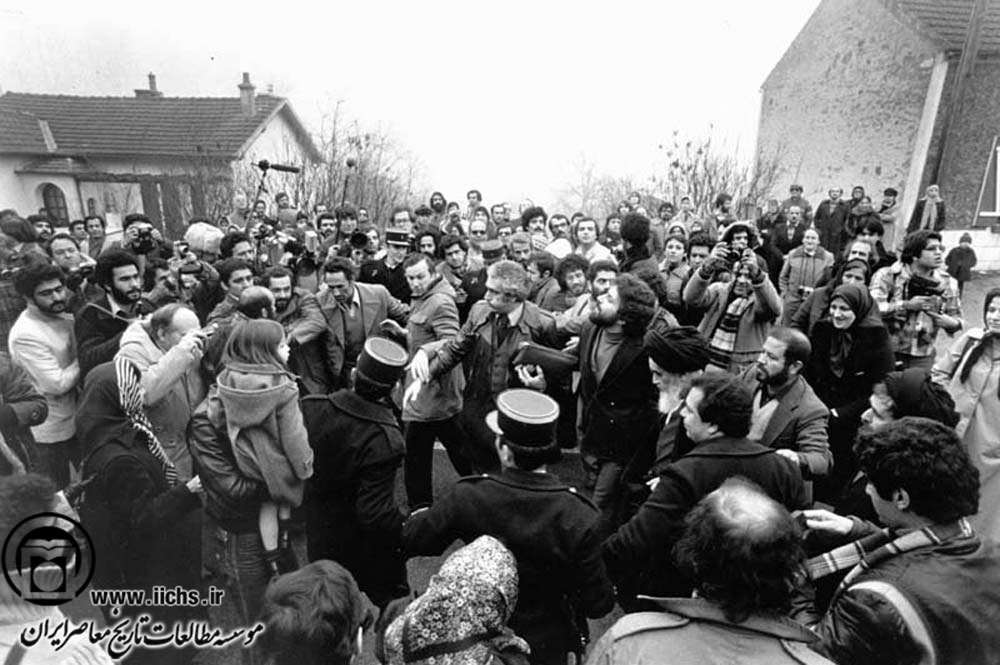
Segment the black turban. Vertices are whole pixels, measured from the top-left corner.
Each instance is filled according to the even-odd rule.
[[[709,361],[708,341],[694,327],[684,326],[664,330],[656,329],[648,331],[644,338],[644,347],[651,359],[659,366],[670,373],[683,374],[705,368]]]

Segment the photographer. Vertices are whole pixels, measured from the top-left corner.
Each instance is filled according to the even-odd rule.
[[[152,222],[145,214],[134,213],[126,216],[123,222],[123,235],[121,243],[121,247],[133,253],[139,260],[139,266],[140,274],[145,273],[148,257],[163,258],[169,258],[172,251],[159,230],[154,227]]]
[[[729,244],[720,241],[713,249],[710,255],[693,274],[684,289],[684,302],[690,307],[704,307],[706,312],[698,328],[709,342],[711,358],[710,366],[738,374],[756,361],[773,322],[780,317],[782,310],[781,301],[775,288],[758,262],[759,257],[747,246],[738,258]],[[734,272],[732,281],[713,283],[716,273],[730,270]]]
[[[68,311],[75,314],[86,302],[99,296],[101,292],[98,286],[89,279],[93,274],[96,262],[81,251],[77,242],[70,234],[60,233],[53,236],[45,246],[46,251],[53,262],[63,269],[66,277],[66,288],[70,293]]]
[[[159,308],[147,318],[132,322],[122,335],[120,349],[116,357],[124,357],[137,367],[142,377],[144,412],[153,426],[167,456],[175,465],[182,481],[192,477],[191,458],[187,447],[186,430],[194,410],[206,395],[206,387],[200,376],[199,369],[206,342],[214,330],[201,330],[198,318],[190,308],[179,303],[171,303]]]
[[[174,270],[166,260],[158,258],[151,258],[148,263],[143,275],[143,297],[153,309],[178,301],[178,280]]]

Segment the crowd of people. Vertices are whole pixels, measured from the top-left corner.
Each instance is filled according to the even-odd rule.
[[[636,663],[676,652],[678,660],[762,663],[987,663],[1000,658],[1000,638],[989,628],[1000,580],[1000,288],[988,289],[982,312],[963,314],[960,297],[977,259],[968,236],[944,258],[944,200],[932,184],[904,228],[894,188],[875,206],[860,186],[844,201],[839,187],[814,208],[795,185],[785,201],[769,200],[758,219],[737,220],[731,196],[720,194],[710,215],[697,215],[689,197],[654,204],[632,194],[609,216],[549,214],[529,200],[485,206],[480,191],[468,191],[465,206],[434,191],[426,205],[397,208],[380,224],[351,204],[300,211],[284,193],[269,202],[234,196],[232,212],[219,220],[191,219],[182,238],[169,238],[144,214],[128,214],[116,240],[98,215],[60,227],[43,215],[0,214],[0,538],[36,512],[75,511],[95,543],[94,589],[202,588],[208,579],[223,579],[230,617],[199,607],[125,607],[107,618],[149,614],[162,623],[201,619],[265,625],[257,644],[239,654],[245,663],[347,663],[361,659],[366,638],[385,663]],[[0,603],[0,657],[18,641],[13,631],[44,615],[4,588]],[[426,589],[410,589],[408,558],[446,554],[459,541]],[[189,648],[133,650],[136,663],[212,662]],[[551,470],[568,450],[581,466],[582,487],[566,485]],[[626,612],[604,635],[589,635],[588,622],[616,609]],[[434,479],[438,442],[460,479]],[[106,662],[107,654],[79,646],[74,662]]]

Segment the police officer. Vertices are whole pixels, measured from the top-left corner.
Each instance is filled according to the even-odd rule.
[[[411,247],[411,237],[407,230],[390,228],[385,231],[386,253],[383,258],[363,263],[360,270],[359,281],[365,283],[380,284],[386,287],[392,296],[401,302],[408,303],[411,298],[411,291],[405,276],[403,262]]]
[[[382,609],[393,598],[405,595],[407,591],[405,561],[399,548],[401,528],[405,515],[396,502],[394,491],[395,478],[404,458],[403,437],[388,401],[390,392],[402,374],[408,355],[404,348],[385,338],[373,337],[366,340],[352,375],[352,387],[327,395],[309,396],[300,401],[310,444],[315,452],[314,473],[308,484],[305,498],[309,560],[334,559],[350,571],[363,591]]]
[[[469,543],[480,535],[490,535],[502,541],[517,558],[520,583],[518,604],[508,625],[531,645],[531,663],[567,663],[567,653],[581,654],[586,623],[582,616],[597,618],[609,612],[614,604],[613,590],[601,558],[596,528],[597,510],[591,502],[547,472],[546,465],[558,460],[561,452],[555,440],[555,427],[559,412],[558,404],[546,395],[527,389],[510,389],[499,394],[496,401],[497,409],[486,416],[486,423],[495,434],[495,446],[503,467],[499,473],[461,478],[447,495],[427,509],[413,513],[403,527],[403,546],[409,555],[439,555],[457,538]]]

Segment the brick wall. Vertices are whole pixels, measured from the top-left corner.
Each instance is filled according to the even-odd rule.
[[[862,185],[875,199],[887,185],[903,190],[910,167],[910,163],[930,78],[932,62],[939,48],[880,4],[869,0],[823,0],[763,85],[757,152],[764,157],[779,150],[785,170],[772,194],[784,198],[792,181],[801,183],[814,206],[822,200],[831,185],[842,186],[847,196],[854,185]]]

